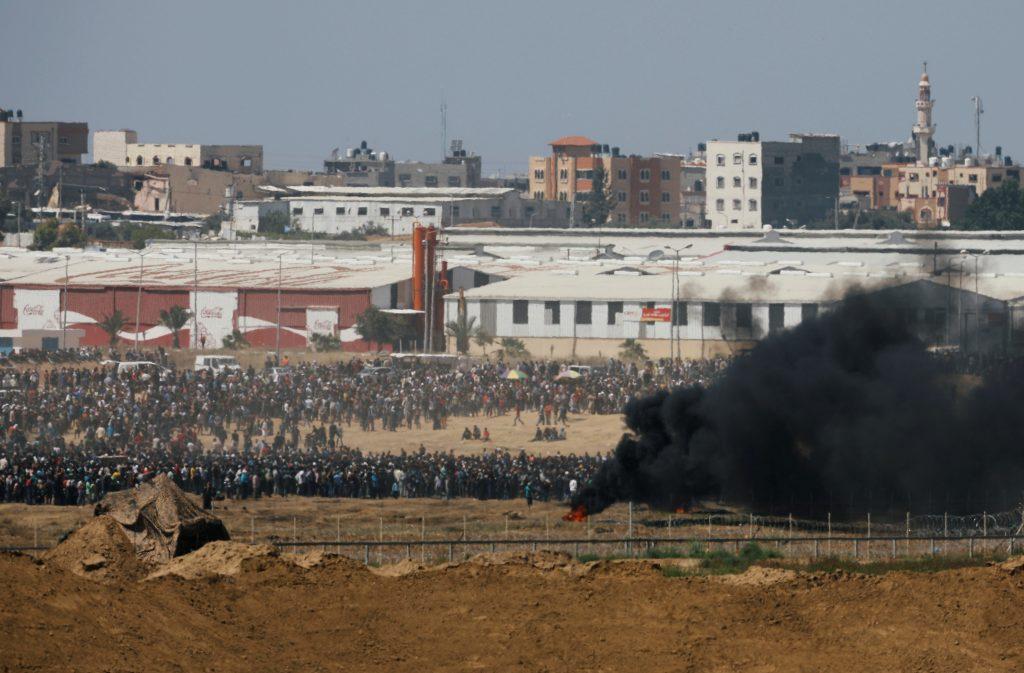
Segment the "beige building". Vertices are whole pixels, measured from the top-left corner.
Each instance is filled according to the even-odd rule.
[[[0,109],[0,168],[21,166],[58,161],[68,164],[81,164],[83,154],[88,153],[88,127],[87,123],[69,122],[24,122],[19,111],[15,113],[9,110]]]
[[[535,200],[556,200],[575,204],[574,222],[582,223],[582,207],[592,191],[595,169],[603,168],[607,182],[607,190],[613,197],[615,206],[609,218],[609,223],[627,226],[655,224],[677,226],[680,221],[680,162],[678,157],[659,156],[647,157],[621,155],[617,147],[610,148],[583,136],[567,136],[551,142],[552,155],[531,157],[529,163],[529,193]]]
[[[890,172],[896,176],[895,187],[895,203],[899,211],[911,213],[918,228],[932,228],[952,223],[961,216],[972,200],[991,188],[999,187],[1005,180],[1020,180],[1021,167],[1014,165],[1003,165],[992,163],[979,165],[971,157],[957,165],[948,157],[941,160],[934,158],[930,160],[928,165],[887,165],[883,174]]]
[[[129,128],[115,131],[95,131],[93,138],[93,162],[106,161],[122,169],[173,165],[242,173],[261,173],[263,168],[263,150],[261,145],[213,145],[170,143],[139,143],[137,133]]]

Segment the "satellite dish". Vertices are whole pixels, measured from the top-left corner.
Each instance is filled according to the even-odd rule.
[[[663,250],[659,249],[655,249],[649,252],[647,256],[647,260],[653,262],[658,260],[662,258],[665,254]]]

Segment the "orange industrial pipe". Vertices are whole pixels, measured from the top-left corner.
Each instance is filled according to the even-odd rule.
[[[413,259],[412,279],[413,309],[418,310],[424,310],[425,304],[424,300],[425,262],[425,252],[424,248],[425,230],[422,225],[416,224],[413,229],[412,237]]]

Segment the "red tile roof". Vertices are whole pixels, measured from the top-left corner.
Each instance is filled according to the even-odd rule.
[[[597,142],[584,136],[575,135],[573,136],[565,136],[549,143],[552,146],[567,146],[588,147],[599,144]]]

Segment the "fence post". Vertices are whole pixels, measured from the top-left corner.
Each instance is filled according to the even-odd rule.
[[[370,548],[367,543],[364,547],[364,564],[368,566],[370,558]]]
[[[546,540],[550,540],[549,517],[549,516],[546,512],[545,517],[545,538]]]
[[[814,557],[816,560],[819,556],[819,539],[815,537],[814,542]]]
[[[448,546],[448,550],[449,562],[453,562],[454,558],[454,543],[450,542],[449,542]]]
[[[425,564],[425,516],[421,516],[421,563]]]
[[[973,536],[969,538],[969,558],[973,558],[974,554],[974,538]]]
[[[250,519],[251,519],[250,543],[255,545],[255,517],[251,515]]]
[[[754,535],[754,516],[752,512],[749,515],[748,535],[748,539],[753,539]]]
[[[340,515],[336,515],[336,553],[340,555],[341,551],[340,542]]]
[[[577,560],[580,554],[579,548],[579,544],[577,541],[574,546],[574,555]]]
[[[944,512],[944,518],[943,516],[944,524],[944,538],[948,538],[948,512]]]
[[[793,514],[789,512],[788,519],[789,538],[792,539],[793,535]]]
[[[406,557],[407,559],[411,559],[411,543],[407,543],[406,546]]]
[[[983,518],[982,522],[983,526],[983,537],[987,537],[987,512],[983,512]]]
[[[870,541],[871,535],[871,514],[869,511],[867,514],[867,537]]]
[[[710,513],[708,516],[708,527],[707,529],[709,541],[711,539],[712,535],[712,516]]]
[[[494,542],[492,541],[490,544],[490,551],[492,554],[495,553],[496,549],[496,546]]]
[[[293,537],[292,541],[297,543],[297,517],[293,516]]]
[[[509,537],[509,518],[507,514],[505,516],[505,539],[507,540]],[[588,522],[588,526],[589,528],[589,524]]]
[[[854,540],[854,557],[855,559],[859,559],[859,541],[856,537]]]
[[[532,541],[531,548],[534,553],[535,552],[537,551],[537,544],[535,540],[533,543]]]
[[[832,555],[831,545],[832,531],[832,525],[831,512],[827,512],[827,552],[828,556]]]
[[[891,554],[892,559],[895,559],[897,555],[897,548],[896,539],[894,536],[891,541],[892,545]]]
[[[468,539],[467,526],[467,517],[464,513],[463,520],[463,541],[467,541]]]

